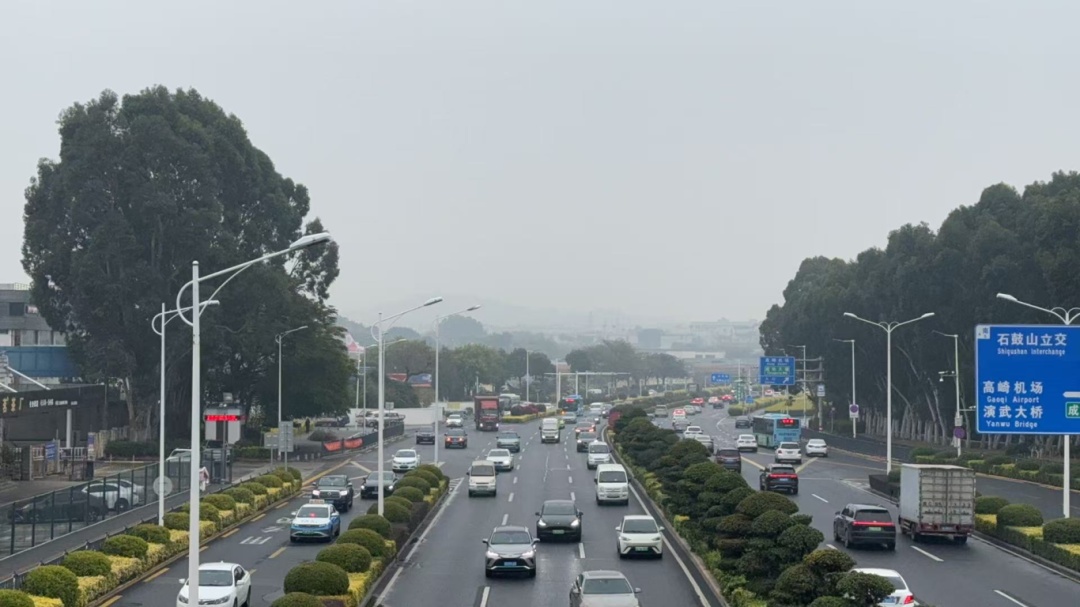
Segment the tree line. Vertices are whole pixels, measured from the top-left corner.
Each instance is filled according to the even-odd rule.
[[[953,339],[934,332],[958,335],[961,403],[968,408],[974,403],[974,327],[978,324],[1056,324],[1054,317],[995,298],[1001,292],[1043,307],[1071,307],[1080,302],[1080,174],[1058,172],[1047,181],[1033,183],[1020,192],[1005,183],[986,187],[976,204],[955,208],[935,232],[927,224],[905,225],[890,233],[884,248],[868,248],[852,260],[818,257],[805,259],[783,292],[784,303],[772,306],[761,326],[760,344],[767,355],[799,355],[788,344],[806,344],[808,358],[825,358],[824,378],[837,419],[846,419],[846,404],[851,402],[850,345],[834,339],[856,340],[856,393],[872,432],[884,434],[886,339],[884,331],[843,316],[846,311],[872,321],[905,321],[933,311],[935,317],[897,329],[893,335],[893,384],[894,430],[900,437],[944,442],[952,433],[955,397],[952,379],[939,374],[954,370]],[[1017,442],[1016,436],[976,436],[988,446]],[[1043,447],[1059,448],[1061,437],[1032,438]],[[965,425],[973,431],[974,418],[968,413]]]

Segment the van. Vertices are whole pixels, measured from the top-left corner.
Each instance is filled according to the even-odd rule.
[[[496,485],[496,481],[497,471],[493,462],[485,460],[476,460],[470,466],[467,472],[469,478],[468,483],[468,496],[472,497],[476,495],[488,495],[495,496],[497,492]]]
[[[623,466],[618,464],[599,464],[596,469],[596,474],[594,481],[596,488],[596,504],[611,503],[620,503],[624,505],[629,505],[629,475]]]
[[[658,418],[665,418],[668,416],[668,412],[667,407],[662,405],[657,405],[654,410],[654,416]]]
[[[559,420],[555,418],[545,418],[542,420],[541,433],[541,443],[558,443],[560,440],[560,431]]]

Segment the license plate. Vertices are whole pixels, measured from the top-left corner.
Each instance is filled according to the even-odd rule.
[[[635,550],[639,552],[646,552],[650,549],[647,547],[636,547]]]
[[[518,563],[517,561],[505,561],[504,566],[511,567],[515,567],[519,564]]]
[[[869,531],[882,531],[882,527],[869,527]]]
[[[553,530],[553,534],[556,535],[560,535],[565,533],[565,531],[563,530]]]

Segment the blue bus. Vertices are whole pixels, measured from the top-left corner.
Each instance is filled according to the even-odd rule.
[[[573,394],[562,398],[559,402],[559,408],[561,412],[574,412],[579,414],[582,412],[584,405],[584,400],[582,396],[577,394]]]
[[[768,413],[763,415],[754,417],[752,421],[752,431],[760,447],[775,448],[780,442],[799,442],[801,437],[801,419],[793,418],[785,414],[775,413]]]

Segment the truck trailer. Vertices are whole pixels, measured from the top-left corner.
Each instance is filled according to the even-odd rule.
[[[974,530],[974,506],[976,491],[976,478],[973,469],[952,465],[935,465],[903,464],[901,470],[899,510],[899,526],[902,533],[909,535],[916,541],[928,536],[946,537],[957,543],[965,543],[968,537]]]
[[[477,431],[498,431],[501,417],[500,404],[498,396],[474,396],[474,416]]]

